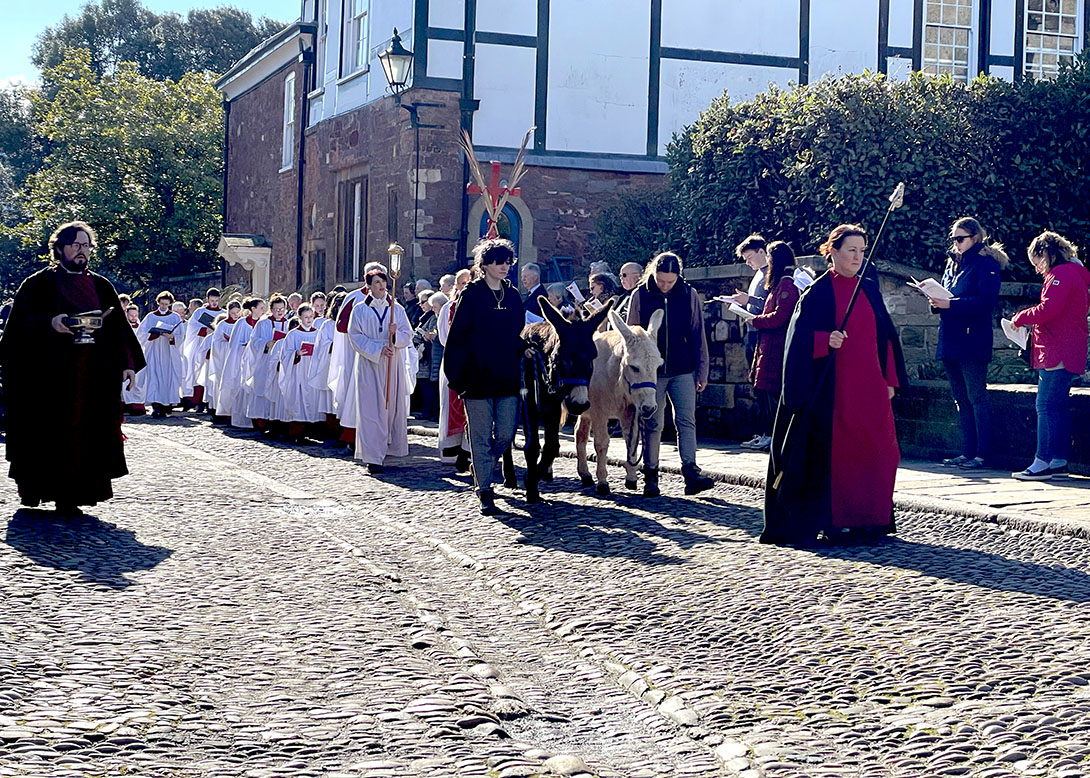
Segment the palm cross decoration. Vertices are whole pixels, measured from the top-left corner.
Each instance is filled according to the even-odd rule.
[[[485,176],[478,160],[469,134],[463,129],[460,144],[466,155],[473,183],[469,184],[466,190],[468,194],[481,195],[487,215],[488,230],[485,237],[490,239],[499,237],[498,228],[498,220],[510,196],[521,196],[521,190],[517,185],[526,172],[525,159],[527,145],[536,127],[531,127],[524,137],[507,184],[503,185],[500,179],[501,163],[492,160],[490,180],[486,182]]]

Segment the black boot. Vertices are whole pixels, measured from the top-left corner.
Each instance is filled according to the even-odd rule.
[[[494,515],[497,511],[494,500],[494,492],[490,489],[478,489],[479,507],[480,513],[485,516]]]
[[[682,465],[682,472],[685,483],[684,493],[687,495],[693,495],[714,488],[714,480],[711,478],[702,474],[699,468],[695,463]]]
[[[644,476],[644,481],[643,496],[652,498],[661,496],[658,480],[658,472],[657,468],[644,468],[643,472]]]
[[[460,448],[455,464],[455,469],[458,474],[469,473],[471,460],[470,453]]]

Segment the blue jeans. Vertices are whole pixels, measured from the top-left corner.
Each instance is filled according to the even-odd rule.
[[[1053,370],[1038,370],[1039,381],[1036,402],[1036,408],[1038,417],[1037,434],[1037,449],[1036,456],[1044,462],[1049,462],[1055,459],[1066,460],[1068,455],[1071,441],[1071,433],[1069,391],[1075,375],[1062,368]]]
[[[518,396],[509,396],[489,399],[464,399],[475,484],[478,490],[490,490],[494,482],[497,460],[511,446],[516,430],[518,404]]]
[[[986,383],[988,363],[982,362],[944,359],[943,364],[948,375],[953,396],[958,412],[963,445],[962,455],[970,459],[978,457],[990,462],[991,455],[990,434],[992,422],[990,400],[987,392]]]
[[[674,422],[677,432],[678,446],[682,465],[696,465],[696,427],[695,423],[696,395],[695,374],[689,373],[675,376],[658,378],[656,395],[657,409],[651,420],[646,424],[647,442],[645,453],[645,466],[650,469],[657,469],[659,462],[659,452],[664,421],[667,396],[673,407]]]

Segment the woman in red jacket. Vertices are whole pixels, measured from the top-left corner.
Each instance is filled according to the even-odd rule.
[[[1021,480],[1046,480],[1067,475],[1067,457],[1071,440],[1069,393],[1073,378],[1084,374],[1087,362],[1088,330],[1087,316],[1090,305],[1090,273],[1077,258],[1077,248],[1057,233],[1046,231],[1029,243],[1028,254],[1034,267],[1044,278],[1039,305],[1018,312],[1011,320],[1015,326],[1032,327],[1032,367],[1038,371],[1039,380],[1036,406],[1038,418],[1036,457],[1031,465],[1012,477]]]
[[[769,262],[764,284],[767,293],[762,312],[749,323],[759,334],[751,371],[751,378],[761,413],[760,438],[745,446],[756,450],[769,451],[774,416],[782,386],[782,372],[788,324],[799,298],[799,292],[790,271],[795,263],[795,256],[789,245],[778,240],[768,246]]]

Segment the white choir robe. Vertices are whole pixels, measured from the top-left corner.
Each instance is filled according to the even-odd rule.
[[[348,338],[356,354],[356,415],[353,426],[356,430],[355,457],[367,464],[382,464],[387,455],[402,457],[408,455],[407,427],[406,423],[408,394],[404,391],[407,384],[402,351],[411,345],[413,332],[403,307],[395,303],[394,314],[396,325],[394,362],[391,369],[389,360],[381,355],[382,349],[389,344],[389,310],[387,300],[360,303],[353,308],[349,323]],[[388,410],[386,387],[388,373],[391,381]]]
[[[182,371],[179,383],[179,393],[181,397],[191,397],[193,393],[194,382],[193,367],[192,361],[187,357],[190,341],[187,320],[183,319],[182,324],[175,332],[175,337],[182,360]]]
[[[276,404],[279,398],[279,392],[276,380],[276,372],[278,356],[275,352],[275,332],[287,333],[288,320],[276,321],[270,317],[264,317],[257,323],[248,345],[253,367],[252,374],[246,379],[251,392],[245,415],[252,419],[276,420]],[[274,341],[274,346],[265,351],[266,345]]]
[[[219,323],[215,329],[208,337],[211,343],[210,350],[210,358],[207,363],[207,382],[205,386],[205,400],[211,408],[215,409],[217,415],[224,415],[219,410],[219,405],[223,375],[229,350],[231,332],[235,324],[229,320],[224,320]]]
[[[180,391],[184,369],[181,339],[177,336],[183,331],[183,326],[178,326],[174,333],[174,344],[166,335],[152,338],[150,331],[153,325],[160,324],[167,327],[174,327],[182,322],[181,316],[172,311],[165,315],[161,315],[154,311],[144,317],[137,332],[138,338],[144,345],[147,378],[145,394],[145,403],[171,406],[179,403],[181,396]]]
[[[219,415],[230,416],[232,425],[239,428],[252,429],[252,421],[246,414],[249,396],[245,382],[249,371],[249,354],[248,343],[256,323],[247,317],[237,321],[233,327],[228,345],[227,357],[224,365],[217,399],[218,405],[216,410]]]
[[[133,384],[132,390],[128,390],[128,381],[122,381],[122,402],[126,405],[145,405],[146,387],[148,371],[146,367],[137,372]],[[139,330],[139,324],[133,327],[134,332]],[[141,341],[141,347],[146,348],[145,342]]]
[[[208,397],[209,370],[211,350],[213,343],[212,337],[213,333],[211,330],[203,336],[197,334],[193,335],[192,339],[196,344],[193,349],[194,357],[192,361],[193,369],[194,386],[201,386],[205,388],[202,401],[207,402]]]
[[[444,451],[449,448],[460,447],[468,451],[468,443],[462,431],[454,433],[449,431],[450,411],[449,403],[450,397],[449,384],[444,370],[440,369],[439,374],[439,395],[440,403],[439,436],[438,444],[440,455],[440,461],[444,463],[454,463],[457,457],[444,455]],[[455,300],[447,303],[441,311],[438,320],[438,339],[441,345],[446,346]]]
[[[278,419],[284,422],[316,422],[324,420],[324,413],[320,412],[318,406],[318,391],[310,384],[309,377],[312,362],[317,358],[317,351],[310,355],[301,355],[296,363],[297,353],[304,344],[316,345],[318,330],[312,329],[305,331],[300,327],[288,333],[287,337],[278,343],[277,348],[279,355],[279,383],[280,399],[278,407]]]
[[[193,386],[204,386],[203,379],[207,372],[206,367],[202,362],[202,358],[198,356],[197,352],[202,350],[204,340],[213,329],[202,324],[200,320],[201,315],[207,313],[214,319],[225,311],[218,307],[214,309],[203,306],[192,313],[185,325],[186,335],[186,342],[183,353],[189,364],[189,374],[192,379]]]
[[[355,421],[355,387],[356,371],[355,366],[356,354],[349,341],[347,332],[341,332],[335,329],[332,336],[333,346],[328,373],[328,387],[333,394],[334,413],[343,427],[352,428]],[[339,318],[344,317],[345,310],[350,315],[355,306],[366,297],[366,289],[361,288],[350,292],[346,297],[340,310]]]
[[[328,388],[332,346],[335,329],[335,321],[323,318],[317,332],[315,343],[315,353],[309,364],[308,380],[317,393],[318,401],[318,410],[323,416],[334,413],[333,392]]]

